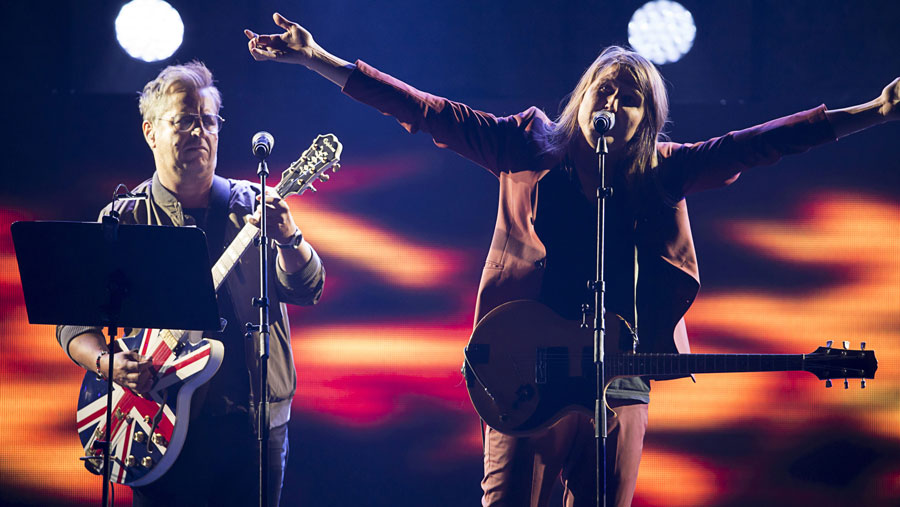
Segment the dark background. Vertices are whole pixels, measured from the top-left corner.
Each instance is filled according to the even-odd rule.
[[[248,147],[254,131],[267,130],[277,138],[271,165],[281,167],[295,159],[317,133],[336,132],[344,146],[343,199],[328,204],[430,245],[467,252],[455,285],[416,293],[361,275],[340,260],[329,265],[329,276],[356,282],[356,289],[301,314],[306,323],[421,319],[432,321],[469,311],[493,225],[497,186],[493,177],[452,153],[436,149],[426,135],[408,136],[395,122],[347,98],[329,82],[300,67],[251,60],[242,28],[268,34],[276,30],[269,15],[276,10],[305,26],[329,51],[350,61],[359,58],[418,87],[497,114],[512,114],[535,104],[554,116],[564,96],[603,46],[627,43],[627,21],[643,1],[433,1],[325,2],[171,0],[185,23],[185,42],[170,60],[150,64],[133,60],[118,47],[112,26],[122,2],[98,1],[39,2],[4,4],[3,180],[0,203],[18,219],[93,220],[119,182],[132,186],[153,174],[153,160],[141,134],[136,93],[167,64],[200,59],[213,71],[224,99],[225,126],[219,139],[219,175],[252,179],[256,169]],[[835,108],[869,101],[900,72],[900,2],[738,0],[726,2],[682,1],[698,24],[694,47],[682,61],[659,67],[667,81],[671,104],[669,135],[676,141],[699,140],[822,104]],[[898,203],[900,124],[890,124],[752,172],[728,189],[690,197],[692,220],[706,291],[755,289],[799,293],[834,280],[836,273],[773,261],[730,245],[719,234],[722,219],[776,219],[789,215],[800,200],[824,191]],[[460,424],[475,425],[473,416],[448,415],[427,400],[416,404],[416,414],[361,431],[334,425],[310,411],[296,411],[291,424],[292,452],[285,489],[285,505],[472,505],[478,503],[481,468],[478,453],[442,464],[413,464],[415,449],[438,443]],[[853,442],[826,437],[839,423],[814,429],[819,436],[770,460],[792,460],[779,469],[828,467],[845,461],[897,472],[898,443],[863,435]],[[859,483],[823,471],[808,489],[774,485],[783,478],[774,471],[754,484],[718,497],[714,505],[793,505],[814,497],[820,505],[845,505]],[[706,451],[745,453],[748,440],[768,438],[749,427],[718,434],[654,435],[652,425],[647,445]],[[3,478],[3,500],[46,505],[69,503]],[[895,474],[887,487],[861,496],[872,506],[900,491]],[[352,190],[354,181],[385,181]],[[656,505],[639,495],[634,505]]]

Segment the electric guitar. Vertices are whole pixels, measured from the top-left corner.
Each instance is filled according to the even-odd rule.
[[[503,433],[515,436],[527,435],[548,427],[570,411],[580,411],[593,417],[596,394],[596,371],[593,359],[593,331],[575,322],[564,319],[543,304],[535,301],[520,300],[503,304],[489,312],[475,327],[465,350],[464,372],[469,396],[477,412],[488,425]],[[826,347],[820,347],[810,354],[708,354],[646,353],[606,354],[604,360],[604,390],[614,378],[622,376],[682,376],[703,373],[780,371],[807,371],[826,381],[826,387],[831,387],[832,379],[844,379],[845,389],[850,378],[872,379],[877,368],[874,351],[866,350],[864,341],[860,350],[848,350],[849,342],[844,342],[844,349],[832,348],[830,341]]]
[[[83,459],[88,470],[101,476],[103,469],[103,440],[110,438],[111,481],[131,486],[143,486],[161,477],[175,461],[183,445],[188,428],[191,398],[195,390],[215,375],[223,360],[224,346],[220,341],[203,338],[200,331],[144,329],[134,335],[114,341],[114,351],[137,350],[143,356],[152,358],[152,372],[155,382],[148,393],[140,395],[117,384],[113,386],[112,400],[113,414],[111,431],[106,428],[107,381],[90,372],[85,375],[78,400],[77,429],[85,454]],[[275,192],[283,198],[293,194],[301,194],[308,189],[316,190],[312,183],[329,180],[327,169],[338,171],[342,145],[333,134],[318,136],[307,150],[284,171]],[[212,268],[213,283],[216,291],[243,254],[259,235],[259,228],[247,223]]]

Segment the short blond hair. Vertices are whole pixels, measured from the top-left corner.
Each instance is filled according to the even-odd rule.
[[[145,85],[139,97],[139,109],[143,119],[147,121],[152,121],[157,118],[161,108],[165,107],[167,95],[176,91],[192,91],[199,92],[207,89],[211,91],[217,113],[222,105],[221,94],[214,84],[212,72],[201,62],[196,60],[182,65],[170,65],[163,69],[156,78]]]

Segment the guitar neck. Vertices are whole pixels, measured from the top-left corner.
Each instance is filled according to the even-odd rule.
[[[313,183],[317,181],[328,181],[329,176],[323,173],[331,167],[333,173],[338,169],[342,145],[333,134],[318,135],[309,148],[305,150],[299,159],[291,164],[282,174],[281,182],[273,189],[277,195],[283,199],[290,195],[303,193],[308,189],[315,190]],[[239,259],[259,234],[261,230],[248,222],[241,230],[212,268],[212,275],[215,291],[219,289],[224,280],[234,267]]]
[[[224,280],[234,267],[242,255],[253,242],[260,232],[259,228],[252,224],[247,223],[241,230],[212,268],[212,275],[215,292],[219,289]]]
[[[705,373],[747,372],[793,371],[805,370],[805,354],[669,354],[640,353],[636,354],[607,354],[606,376],[633,375],[672,376]]]

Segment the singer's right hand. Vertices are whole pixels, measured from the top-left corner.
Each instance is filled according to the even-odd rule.
[[[137,351],[127,350],[115,353],[112,378],[114,382],[139,394],[144,394],[149,391],[155,381],[151,358],[142,356]],[[75,337],[68,343],[68,351],[73,359],[88,371],[96,373],[99,365],[99,371],[105,378],[109,378],[108,363],[109,358],[108,354],[99,355],[106,349],[106,339],[100,334],[93,332],[86,332]]]
[[[275,24],[284,29],[284,33],[278,34],[260,35],[246,28],[244,32],[248,39],[248,48],[252,57],[257,61],[272,60],[281,62],[308,65],[318,47],[309,31],[298,24],[288,20],[278,13],[273,13],[273,20]]]

